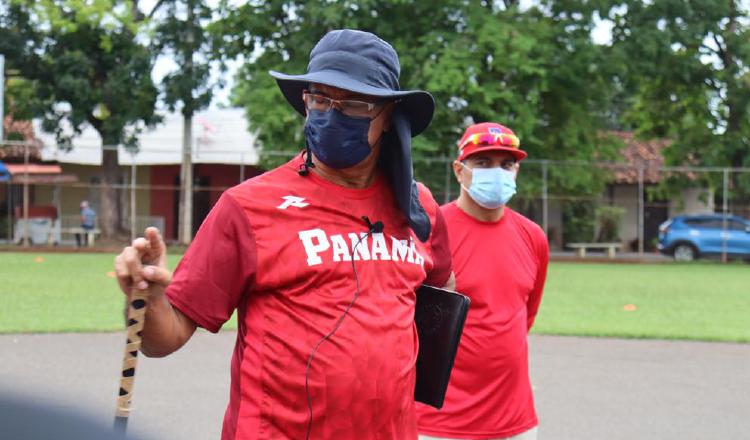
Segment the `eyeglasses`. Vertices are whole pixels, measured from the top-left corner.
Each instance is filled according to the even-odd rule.
[[[483,146],[498,145],[505,147],[516,149],[520,147],[520,140],[515,135],[507,133],[476,133],[467,137],[459,147],[460,150],[470,144]]]
[[[383,104],[383,102],[374,103],[363,101],[346,99],[340,100],[335,99],[319,94],[303,91],[303,98],[308,111],[313,110],[327,112],[331,110],[334,106],[345,115],[356,117],[366,117],[370,116],[373,110]]]

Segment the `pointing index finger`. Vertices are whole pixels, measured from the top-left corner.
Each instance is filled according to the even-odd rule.
[[[149,242],[149,247],[148,264],[155,264],[159,265],[166,264],[166,247],[162,237],[158,229],[154,227],[148,227],[145,231],[145,237]]]

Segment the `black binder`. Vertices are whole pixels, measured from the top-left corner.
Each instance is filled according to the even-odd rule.
[[[415,400],[439,409],[442,407],[455,357],[457,352],[465,321],[469,309],[470,299],[466,296],[448,290],[422,285],[417,291],[415,319],[419,338],[419,350],[416,368]]]

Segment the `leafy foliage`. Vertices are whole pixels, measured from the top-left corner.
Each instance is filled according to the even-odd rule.
[[[303,144],[302,121],[288,106],[278,104],[284,101],[268,70],[296,73],[305,72],[310,50],[326,31],[338,28],[355,28],[373,32],[393,45],[401,57],[401,88],[429,90],[437,100],[437,110],[430,128],[414,141],[416,174],[439,193],[444,188],[446,168],[434,166],[434,159],[456,157],[455,145],[464,128],[473,122],[494,121],[504,123],[516,131],[532,158],[588,159],[613,157],[615,146],[600,141],[598,132],[604,125],[609,87],[603,49],[592,42],[590,37],[594,8],[578,1],[546,2],[522,12],[512,1],[502,6],[495,2],[456,0],[430,1],[371,0],[365,1],[312,2],[273,0],[249,2],[239,7],[223,4],[223,19],[211,29],[225,42],[221,52],[226,58],[244,54],[246,61],[239,74],[233,100],[247,109],[249,120],[263,146],[262,159],[268,167],[285,160],[272,152],[300,150]],[[601,189],[601,180],[595,175],[570,174],[561,170],[553,184],[592,195]],[[537,178],[529,178],[528,189],[538,188]]]
[[[162,79],[163,99],[172,112],[180,103],[182,113],[187,116],[191,116],[197,111],[208,106],[213,98],[213,86],[210,82],[210,56],[212,42],[209,34],[204,30],[213,17],[212,11],[205,1],[191,0],[182,1],[176,0],[161,0],[152,12],[155,16],[152,49],[157,53],[170,54],[178,67]]]
[[[621,240],[620,235],[620,230],[623,217],[626,211],[624,208],[615,206],[601,206],[596,208],[595,214],[596,216],[598,230],[596,242],[618,242]]]
[[[25,96],[32,102],[26,105],[32,114],[43,117],[43,128],[55,133],[61,147],[69,149],[71,135],[67,130],[72,129],[74,134],[80,133],[85,124],[91,125],[101,136],[103,144],[111,146],[121,144],[136,148],[139,124],[152,125],[160,120],[154,111],[158,91],[151,80],[152,60],[150,49],[138,41],[138,25],[132,12],[132,2],[109,0],[45,0],[41,1],[13,0],[2,21],[11,25],[2,31],[12,35],[11,44],[18,45],[14,51],[11,47],[9,62],[33,88],[33,96]],[[114,235],[119,227],[119,213],[116,208],[116,192],[111,186],[118,181],[118,171],[115,151],[105,150],[103,154],[103,187],[100,211],[104,233],[109,236]]]
[[[133,30],[136,26],[124,2],[99,0],[90,2],[66,0],[33,2],[14,0],[9,13],[9,21],[17,23],[13,44],[25,49],[13,51],[9,59],[22,77],[34,82],[35,100],[34,111],[45,116],[46,127],[56,129],[62,136],[61,122],[68,122],[74,130],[79,131],[85,123],[90,124],[100,133],[105,144],[115,145],[126,139],[125,127],[140,121],[150,125],[159,121],[154,112],[156,89],[150,78],[152,59],[148,48],[139,43]],[[67,103],[69,108],[60,109],[59,103]]]
[[[628,59],[618,78],[632,94],[632,104],[624,116],[626,120],[641,136],[670,138],[674,143],[665,151],[667,164],[745,167],[750,166],[750,35],[750,16],[740,0],[666,0],[655,2],[627,1],[612,1],[607,15],[616,22],[613,31],[613,48],[621,59]],[[744,194],[750,194],[750,181],[735,176],[734,188]],[[720,177],[717,173],[713,186],[719,186]]]

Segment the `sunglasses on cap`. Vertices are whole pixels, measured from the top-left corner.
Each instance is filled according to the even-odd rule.
[[[459,145],[459,149],[462,149],[468,145],[474,145],[485,146],[496,145],[516,149],[518,149],[520,145],[520,141],[518,137],[509,133],[476,133],[469,136]]]

